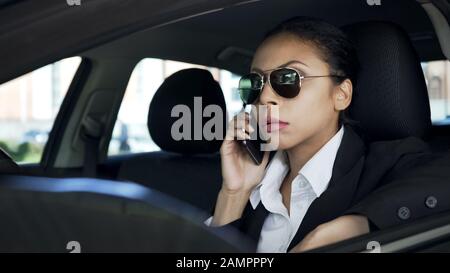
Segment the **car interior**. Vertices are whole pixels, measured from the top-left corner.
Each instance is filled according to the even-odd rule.
[[[416,136],[426,141],[434,153],[448,153],[450,148],[450,124],[431,122],[428,90],[421,63],[448,59],[450,55],[450,3],[446,1],[385,0],[378,6],[370,6],[367,1],[292,0],[232,1],[169,1],[152,5],[135,1],[114,5],[107,1],[85,1],[78,10],[65,7],[61,4],[47,4],[37,7],[33,1],[0,1],[0,34],[0,44],[5,44],[0,56],[6,69],[0,73],[0,82],[6,82],[40,67],[67,57],[80,56],[81,62],[65,96],[51,130],[40,162],[36,164],[17,164],[7,152],[0,149],[0,214],[4,223],[0,237],[0,252],[66,252],[65,243],[75,238],[85,241],[83,248],[92,252],[246,252],[245,238],[233,230],[210,231],[201,224],[211,214],[221,185],[220,140],[175,140],[170,137],[171,128],[176,118],[170,116],[174,105],[185,104],[194,112],[194,97],[202,97],[203,107],[213,104],[227,112],[227,105],[220,85],[207,69],[195,68],[182,69],[166,78],[148,103],[148,110],[137,114],[147,119],[148,135],[161,150],[109,156],[108,149],[126,88],[134,68],[144,57],[171,60],[224,69],[240,76],[248,71],[254,51],[267,30],[285,19],[300,15],[322,18],[342,28],[354,42],[362,66],[350,110],[350,117],[358,122],[368,142]],[[365,242],[374,238],[386,243],[388,251],[450,251],[450,212],[318,249],[319,252],[353,252],[366,250]],[[426,234],[414,242],[400,240]],[[14,14],[23,14],[20,20],[8,21]],[[223,127],[227,125],[227,117],[223,117]],[[26,12],[33,9],[40,11],[32,14]]]

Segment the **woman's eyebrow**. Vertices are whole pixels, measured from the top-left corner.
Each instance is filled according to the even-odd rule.
[[[290,61],[279,66],[276,68],[280,68],[288,66],[292,64],[301,64],[307,67],[309,67],[308,65],[300,61],[296,60],[291,60],[293,61]],[[266,72],[261,69],[255,67],[250,69],[252,70],[250,71],[253,71],[263,74],[264,72]],[[269,69],[272,70],[274,69]],[[265,70],[268,71],[270,70]]]
[[[264,71],[258,68],[251,68],[251,71],[254,71],[261,74],[264,74]]]
[[[297,60],[294,60],[290,61],[286,63],[279,66],[279,68],[282,67],[288,66],[292,64],[301,64],[307,67],[309,67],[308,65],[303,62]]]

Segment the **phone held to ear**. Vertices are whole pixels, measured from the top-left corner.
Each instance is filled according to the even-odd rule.
[[[261,150],[261,144],[265,143],[265,142],[261,137],[258,123],[256,121],[256,129],[254,133],[255,134],[254,136],[252,132],[250,139],[244,140],[239,140],[239,142],[243,145],[255,164],[259,166],[262,162],[264,154],[264,151]],[[244,111],[248,113],[251,117],[251,105],[248,105],[244,106]]]

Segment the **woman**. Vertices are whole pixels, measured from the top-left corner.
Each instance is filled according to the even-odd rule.
[[[265,152],[261,165],[255,165],[238,140],[248,139],[255,130],[251,125],[249,116],[241,114],[234,117],[229,125],[226,138],[220,150],[221,156],[223,184],[218,196],[213,216],[206,223],[214,227],[233,225],[256,240],[258,252],[299,252],[366,233],[377,227],[378,218],[372,219],[365,207],[355,206],[367,190],[373,188],[374,182],[380,180],[393,166],[427,151],[426,145],[418,139],[410,138],[381,144],[384,149],[392,149],[393,160],[379,163],[375,168],[367,165],[370,158],[377,158],[376,149],[370,149],[373,153],[367,154],[366,145],[348,122],[345,113],[351,103],[358,70],[358,61],[353,45],[341,30],[320,20],[297,17],[284,22],[268,33],[256,51],[251,66],[251,73],[243,78],[240,82],[249,82],[257,93],[253,98],[243,96],[247,103],[267,107],[266,121],[259,125],[272,139],[276,136],[278,140],[276,153]],[[372,177],[365,181],[362,177]],[[277,117],[270,115],[277,112]]]

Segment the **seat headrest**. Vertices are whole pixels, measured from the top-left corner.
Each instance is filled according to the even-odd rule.
[[[150,104],[148,115],[148,127],[150,135],[153,140],[162,150],[185,154],[213,153],[218,151],[224,137],[226,128],[226,108],[225,101],[221,87],[208,70],[193,68],[179,71],[168,77],[157,90]],[[202,133],[201,140],[194,139],[194,131],[199,129],[199,127],[194,127],[195,116],[201,116],[202,124],[201,130],[203,131],[204,125],[214,117],[203,117],[203,111],[209,105],[216,105],[221,108],[223,115],[222,131],[220,139],[206,140]],[[172,109],[177,105],[185,105],[189,108],[190,112],[191,125],[190,130],[190,140],[175,140],[171,135],[172,126],[182,115],[174,117],[171,116]],[[201,109],[194,109],[194,97],[201,97]]]
[[[406,33],[398,26],[391,23],[375,21],[367,21],[346,26],[342,28],[354,42],[361,65],[357,83],[353,93],[353,100],[349,110],[349,117],[357,121],[366,137],[371,141],[396,139],[411,136],[424,137],[431,127],[430,110],[427,89],[419,59]]]

